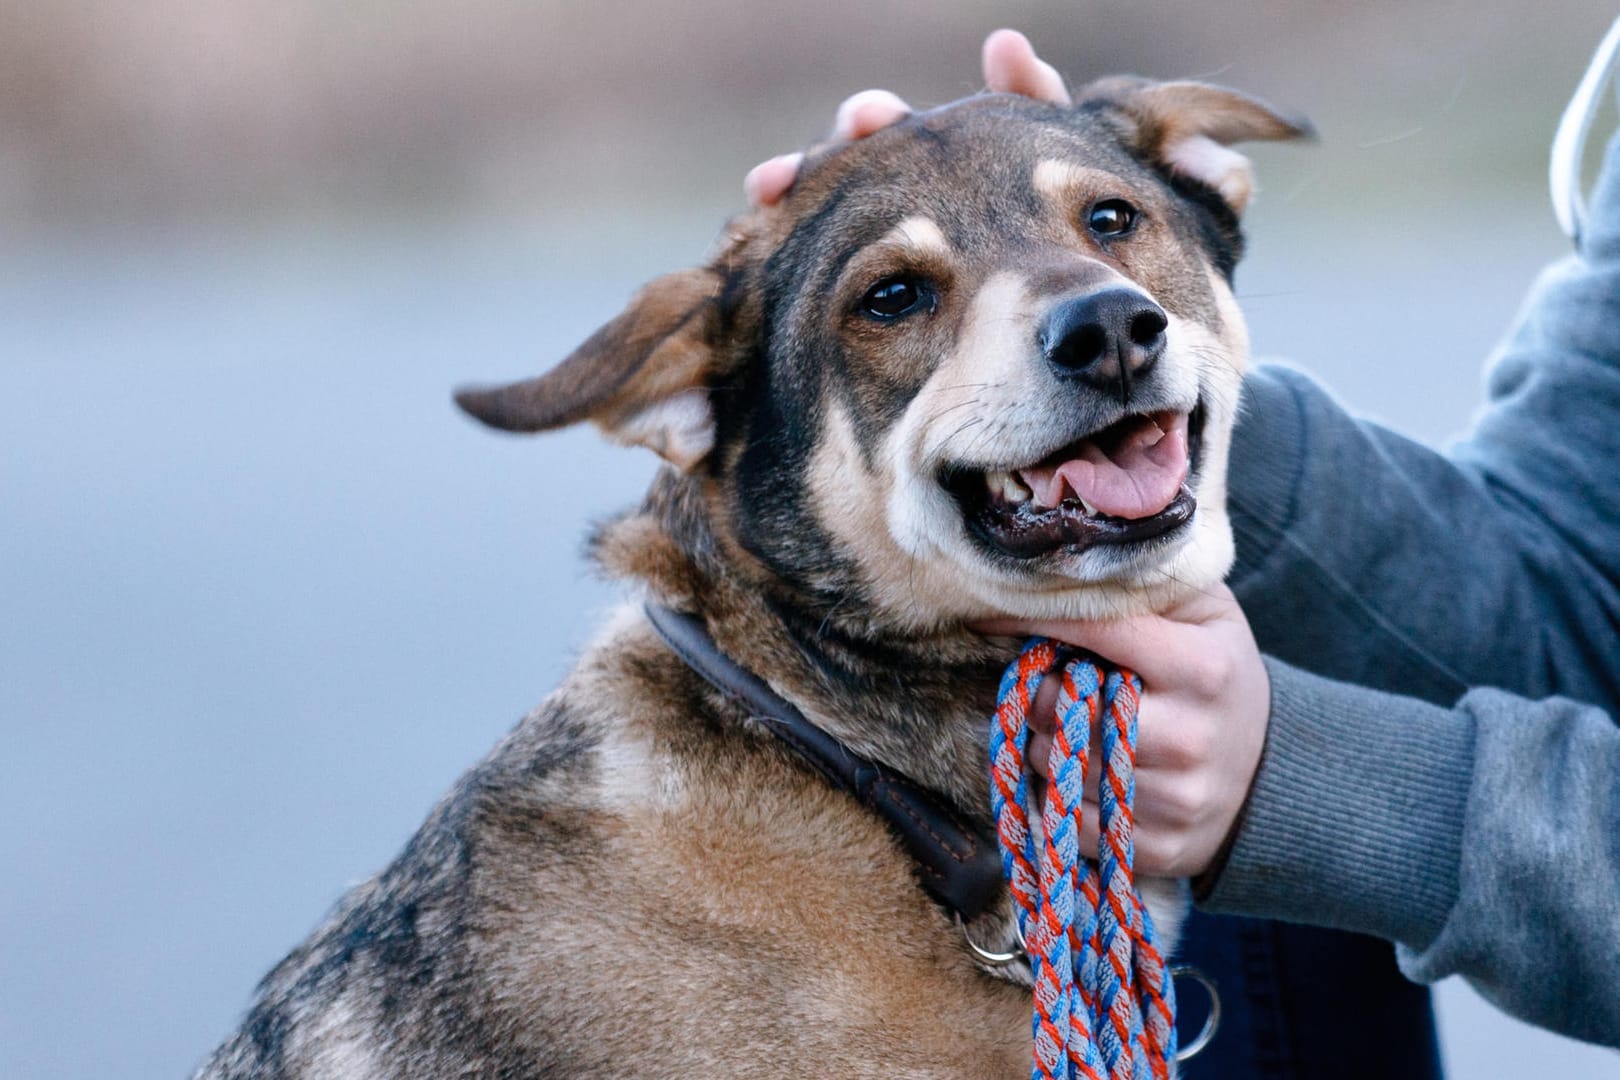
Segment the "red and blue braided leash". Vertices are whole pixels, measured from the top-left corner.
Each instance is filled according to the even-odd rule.
[[[991,731],[992,805],[1003,863],[1035,981],[1033,1080],[1167,1080],[1176,1052],[1173,984],[1156,942],[1151,918],[1134,885],[1133,810],[1139,681],[1131,671],[1104,671],[1088,657],[1067,655],[1048,639],[1034,639],[1004,674]],[[1030,789],[1025,767],[1029,710],[1041,680],[1051,673],[1062,678],[1038,847],[1030,822]],[[1100,858],[1094,863],[1079,856],[1079,834],[1092,731],[1102,724],[1099,799]]]

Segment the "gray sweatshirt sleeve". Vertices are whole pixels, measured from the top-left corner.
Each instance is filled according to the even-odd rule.
[[[1265,756],[1233,847],[1203,908],[1342,928],[1393,939],[1403,972],[1421,982],[1461,973],[1495,1004],[1532,1022],[1590,1041],[1620,1046],[1620,734],[1603,711],[1559,698],[1535,702],[1490,689],[1473,690],[1451,709],[1315,676],[1272,660],[1273,721]]]
[[[1202,900],[1209,909],[1272,916],[1375,933],[1397,941],[1404,971],[1425,981],[1460,972],[1503,1008],[1548,1027],[1620,1046],[1620,727],[1620,541],[1620,149],[1610,147],[1581,254],[1544,274],[1492,371],[1489,405],[1468,439],[1444,456],[1348,415],[1297,373],[1262,369],[1252,381],[1232,461],[1232,507],[1240,554],[1232,582],[1272,663],[1273,724],[1250,801],[1223,867]]]

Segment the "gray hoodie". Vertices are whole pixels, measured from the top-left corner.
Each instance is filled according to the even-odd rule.
[[[1444,455],[1348,415],[1319,387],[1292,370],[1263,367],[1251,377],[1233,452],[1231,499],[1240,555],[1231,581],[1269,658],[1273,697],[1270,732],[1247,807],[1222,865],[1198,886],[1202,907],[1370,933],[1395,941],[1403,972],[1421,982],[1461,973],[1499,1007],[1533,1022],[1580,1038],[1620,1047],[1620,726],[1620,481],[1620,142],[1610,146],[1578,255],[1547,270],[1493,365],[1488,406],[1467,438]]]

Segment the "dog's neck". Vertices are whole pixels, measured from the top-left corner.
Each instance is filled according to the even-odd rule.
[[[820,604],[793,589],[737,548],[712,521],[701,479],[665,472],[655,482],[641,510],[604,526],[593,540],[593,554],[609,573],[641,582],[655,601],[702,618],[718,647],[737,664],[757,675],[819,726],[860,755],[879,762],[948,797],[961,811],[983,820],[988,807],[987,728],[999,672],[1009,657],[978,635],[957,627],[924,637],[884,633],[875,621],[827,617]]]

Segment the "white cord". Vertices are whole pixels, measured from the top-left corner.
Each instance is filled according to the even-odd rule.
[[[1599,106],[1603,89],[1612,76],[1620,56],[1620,19],[1617,19],[1601,42],[1564,112],[1552,144],[1549,172],[1550,189],[1554,212],[1560,227],[1572,240],[1578,241],[1585,218],[1585,202],[1581,188],[1581,166],[1586,139]]]

